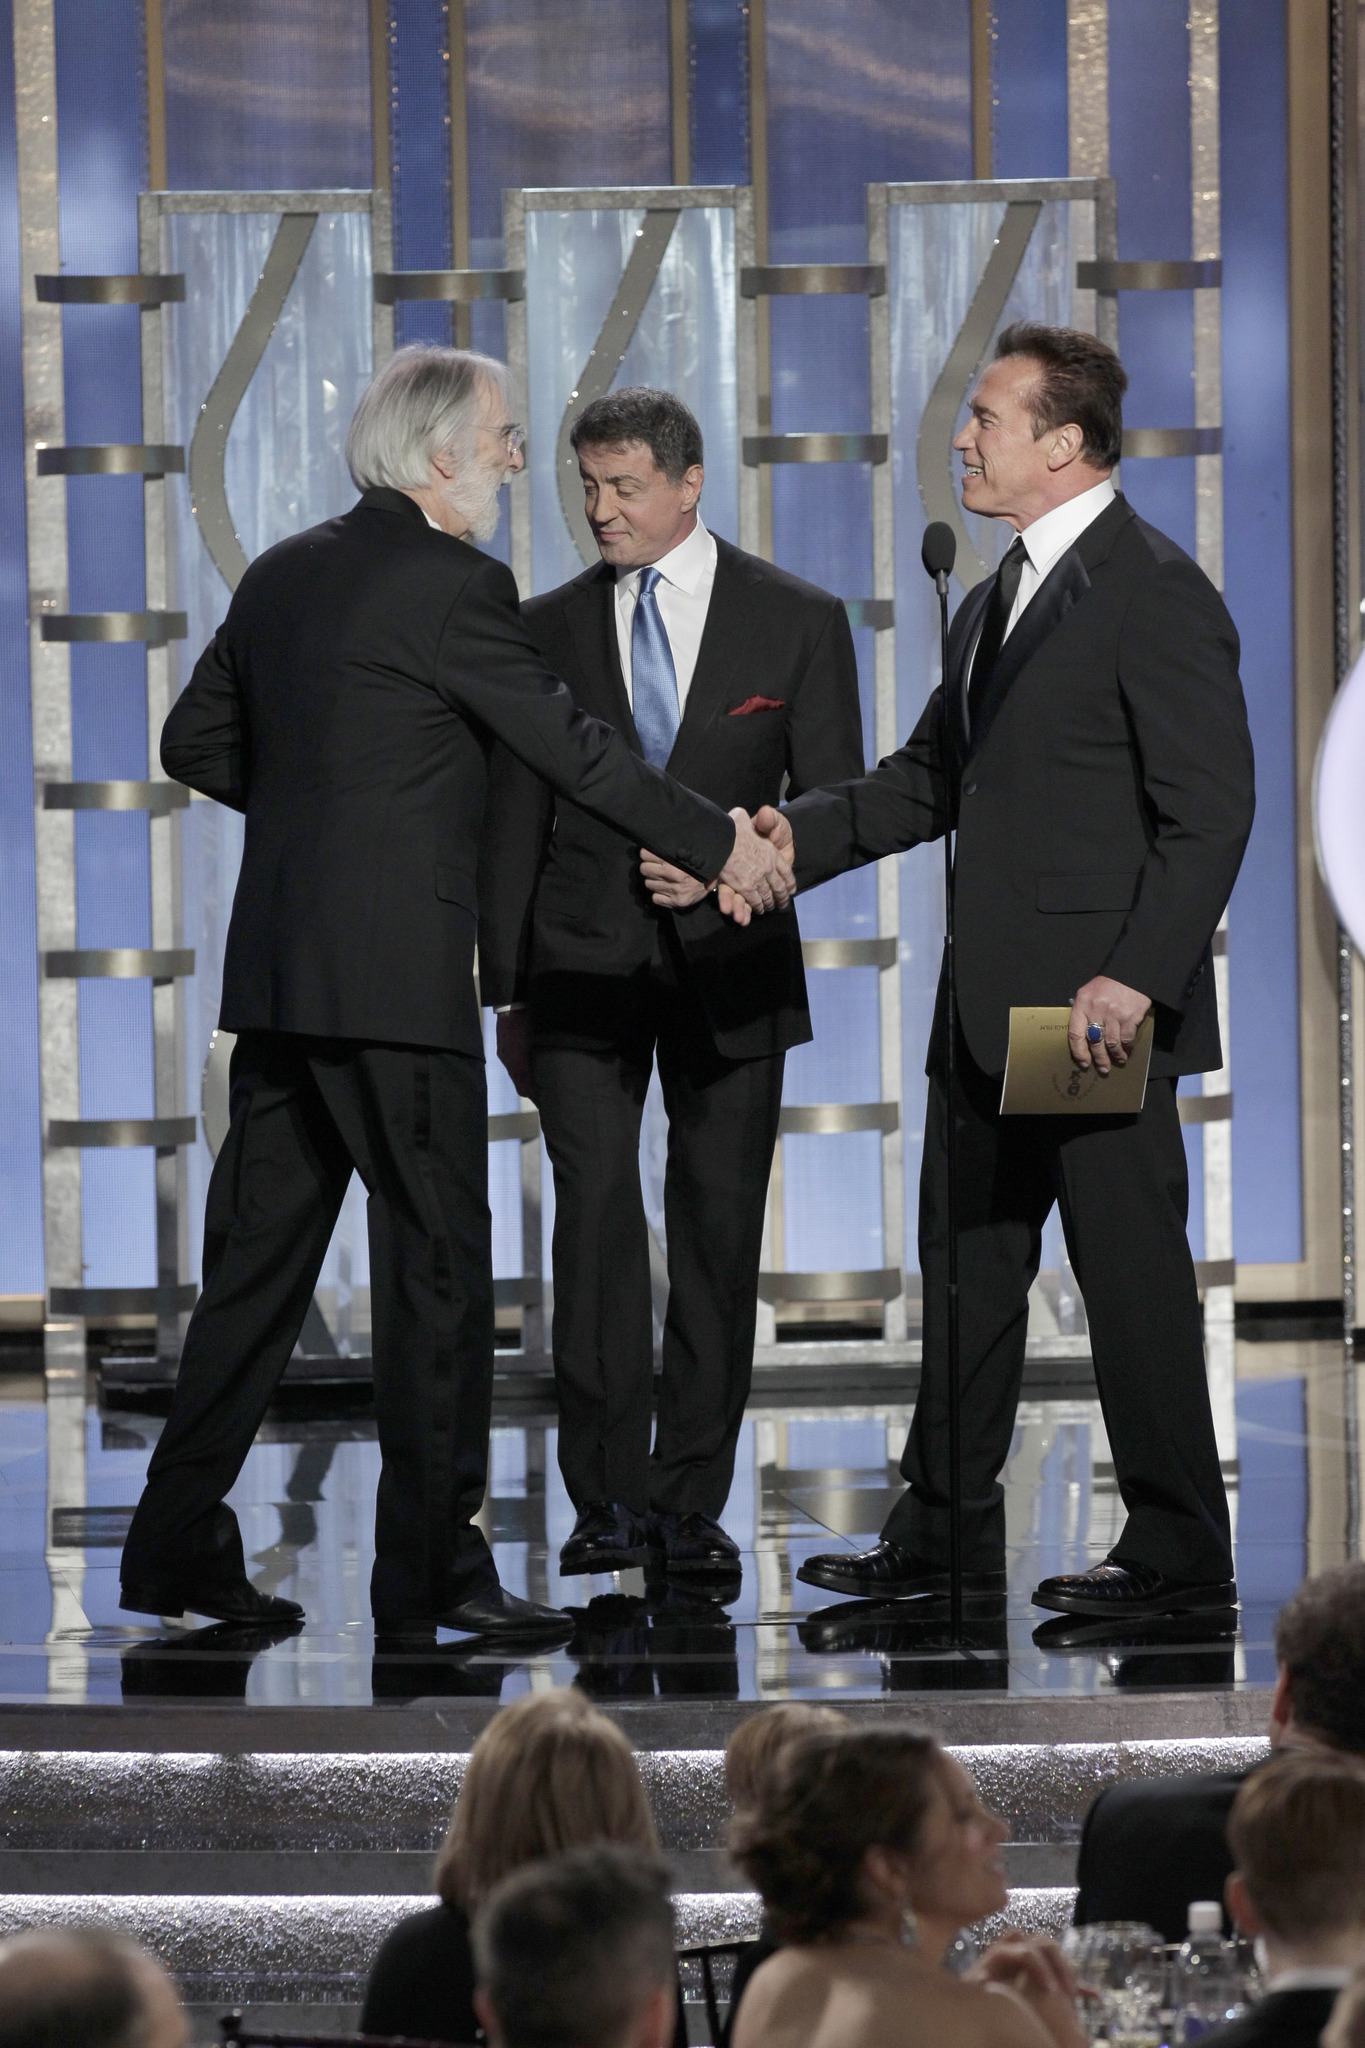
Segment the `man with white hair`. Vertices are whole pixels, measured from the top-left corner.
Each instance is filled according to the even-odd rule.
[[[500,486],[521,463],[521,430],[509,421],[505,367],[471,352],[421,346],[398,352],[360,400],[346,447],[360,501],[350,512],[276,546],[253,563],[162,733],[165,772],[246,815],[244,852],[226,947],[220,1026],[235,1033],[230,1125],[206,1199],[203,1293],[189,1325],[174,1402],[122,1555],[123,1607],[252,1623],[301,1618],[297,1604],[261,1594],[247,1581],[240,1532],[226,1500],[292,1352],[353,1168],[368,1188],[375,1397],[381,1458],[371,1599],[380,1641],[430,1640],[437,1627],[530,1643],[567,1638],[569,1618],[504,1591],[476,1515],[485,1489],[492,1384],[493,1314],[483,1043],[473,972],[487,756],[497,738],[556,789],[624,834],[737,895],[737,917],[789,901],[790,881],[740,810],[729,816],[637,758],[611,728],[580,713],[521,625],[511,573],[469,544],[494,533]]]
[[[0,2048],[187,2048],[191,2032],[186,2012],[166,1971],[156,1958],[113,1930],[99,1927],[57,1927],[28,1929],[0,1942]]]

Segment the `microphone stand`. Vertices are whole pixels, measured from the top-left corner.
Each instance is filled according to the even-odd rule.
[[[950,1641],[960,1647],[963,1637],[962,1492],[959,1281],[958,1266],[958,1150],[956,1084],[957,993],[956,989],[954,836],[947,808],[951,783],[952,731],[949,713],[948,604],[948,570],[940,569],[934,577],[940,607],[942,696],[941,705],[941,739],[945,802],[944,851],[945,905],[945,936],[947,1155],[947,1402],[948,1416]]]

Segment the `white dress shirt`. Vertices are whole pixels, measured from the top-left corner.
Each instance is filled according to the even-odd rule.
[[[717,561],[717,544],[699,517],[688,536],[654,565],[660,572],[654,593],[672,652],[680,717],[684,712],[705,626]],[[617,569],[615,609],[618,648],[627,695],[633,709],[632,648],[633,623],[641,572],[639,568]]]
[[[1015,601],[1006,630],[1006,639],[1056,561],[1100,515],[1114,499],[1116,490],[1112,477],[1106,477],[1099,483],[1032,522],[1021,534],[1026,554]]]

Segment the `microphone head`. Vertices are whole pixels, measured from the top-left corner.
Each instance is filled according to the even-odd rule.
[[[949,573],[954,565],[956,550],[956,537],[950,525],[942,521],[934,521],[927,526],[923,536],[921,554],[923,566],[931,577]]]

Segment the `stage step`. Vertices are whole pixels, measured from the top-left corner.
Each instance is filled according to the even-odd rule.
[[[231,2005],[307,2007],[343,2025],[342,2009],[356,2003],[378,1944],[395,1920],[431,1901],[431,1866],[468,1759],[458,1752],[249,1752],[230,1754],[117,1750],[0,1751],[0,1932],[35,1923],[113,1921],[160,1953],[204,2018]],[[988,1803],[1010,1820],[1013,1838],[1007,1849],[1011,1922],[1053,1931],[1072,1913],[1075,1850],[1085,1812],[1099,1789],[1120,1779],[1244,1768],[1266,1751],[1261,1737],[954,1746]],[[732,1940],[757,1926],[758,1902],[725,1857],[726,1796],[720,1748],[641,1751],[641,1771],[677,1889],[681,1940]]]

